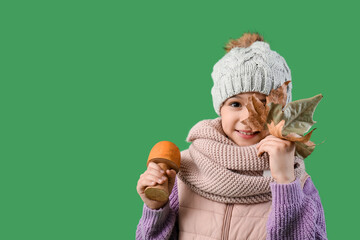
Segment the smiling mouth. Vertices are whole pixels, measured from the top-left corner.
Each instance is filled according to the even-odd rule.
[[[246,132],[238,130],[235,130],[238,132],[245,135],[254,135],[258,133],[259,133],[259,131],[251,132]]]

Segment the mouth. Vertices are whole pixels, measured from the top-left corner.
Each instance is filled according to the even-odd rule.
[[[254,137],[260,133],[259,131],[255,131],[255,132],[250,131],[236,130],[237,134],[241,137],[245,139],[249,139]]]
[[[249,136],[255,135],[261,132],[259,131],[254,131],[254,132],[246,130],[235,130],[241,134]]]

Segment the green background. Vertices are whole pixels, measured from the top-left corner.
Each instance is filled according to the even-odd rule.
[[[352,239],[357,236],[359,167],[358,146],[358,96],[360,84],[357,73],[359,61],[358,7],[350,1],[305,1],[294,3],[287,1],[237,1],[49,1],[1,1],[0,6],[0,75],[1,138],[0,187],[0,239],[8,240],[19,239],[134,239],[137,225],[142,213],[142,202],[136,191],[137,179],[146,169],[146,161],[153,144],[165,140],[175,142],[182,151],[190,146],[185,140],[191,127],[200,120],[216,118],[210,92],[212,85],[211,73],[213,65],[225,54],[223,47],[230,38],[238,38],[246,31],[257,31],[269,42],[271,47],[285,58],[292,72],[293,100],[308,98],[320,93],[324,96],[314,114],[316,130],[311,139],[316,143],[325,142],[317,147],[311,156],[306,159],[306,168],[319,192],[325,212],[328,235],[330,239]]]

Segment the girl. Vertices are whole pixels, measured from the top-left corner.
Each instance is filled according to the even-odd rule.
[[[271,90],[276,89],[291,78],[291,72],[284,58],[270,48],[259,33],[245,33],[241,38],[229,42],[226,46],[226,55],[216,63],[211,74],[214,84],[211,90],[214,108],[219,118],[203,120],[194,125],[185,140],[192,143],[189,148],[181,152],[181,166],[177,176],[174,170],[163,171],[157,164],[150,164],[145,172],[141,175],[137,185],[137,190],[144,203],[142,216],[137,227],[136,239],[213,239],[323,239],[327,239],[325,218],[319,194],[310,177],[305,170],[304,160],[295,155],[295,143],[269,135],[269,130],[255,131],[243,122],[250,116],[245,106],[249,96],[254,95],[264,103]],[[148,200],[144,194],[145,187],[169,181],[170,200],[163,202]],[[292,83],[287,86],[287,103],[291,102]]]

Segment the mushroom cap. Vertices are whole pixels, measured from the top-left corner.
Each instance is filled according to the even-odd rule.
[[[173,143],[169,141],[161,141],[156,144],[155,144],[151,150],[148,158],[147,165],[151,162],[160,163],[164,163],[168,165],[171,168],[178,172],[180,167],[180,162],[181,156],[179,148]]]

